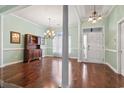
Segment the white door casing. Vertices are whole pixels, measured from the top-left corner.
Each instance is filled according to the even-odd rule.
[[[1,13],[0,18],[0,67],[4,66],[3,65],[3,15]]]
[[[96,31],[92,31],[94,32],[88,30],[84,32],[82,33],[84,33],[83,36],[83,48],[84,52],[83,50],[84,53],[82,56],[84,55],[83,60],[85,62],[101,63],[103,63],[104,59],[104,40],[103,33],[103,29],[102,28],[100,29],[96,29]],[[95,30],[94,27],[93,29]]]
[[[120,54],[121,54],[120,56],[121,60],[120,58],[121,63],[120,66],[121,70],[120,68],[121,71],[121,74],[124,75],[124,23],[123,21],[120,25]]]
[[[2,45],[1,47],[2,40],[1,35],[2,37],[1,25],[0,26],[0,68],[2,64],[1,58],[2,60]],[[0,17],[0,25],[1,23],[1,15]]]
[[[88,49],[87,47],[88,51],[87,53],[88,61],[91,62],[98,62],[98,63],[103,61],[103,41],[102,32],[92,32],[88,33],[87,39],[88,37],[87,43],[88,41],[88,47],[87,45]]]

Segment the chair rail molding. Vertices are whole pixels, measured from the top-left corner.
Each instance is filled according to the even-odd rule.
[[[117,52],[117,50],[115,49],[105,49],[105,51],[113,52]]]
[[[17,51],[24,50],[24,48],[4,48],[3,51]]]

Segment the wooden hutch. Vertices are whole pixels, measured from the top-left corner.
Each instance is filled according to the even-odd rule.
[[[42,51],[40,47],[41,43],[41,37],[29,34],[25,34],[24,41],[24,62],[28,62],[28,63],[33,60],[37,59],[41,59],[42,55]]]

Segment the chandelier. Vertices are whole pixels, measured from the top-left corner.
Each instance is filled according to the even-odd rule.
[[[44,38],[49,39],[53,39],[55,36],[55,32],[51,26],[50,22],[51,20],[51,18],[47,19],[49,20],[49,26],[47,30],[44,34]]]
[[[98,14],[98,11],[97,13],[94,5],[94,9],[91,15],[90,17],[89,15],[88,22],[94,23],[93,24],[102,19],[102,16]]]

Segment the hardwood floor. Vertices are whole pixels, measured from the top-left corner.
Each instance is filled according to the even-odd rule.
[[[2,70],[3,75],[1,76],[3,77],[2,79],[6,82],[15,84],[22,87],[37,88],[42,88],[49,87],[47,88],[54,87],[59,87],[57,86],[61,85],[61,68],[62,62],[61,58],[57,58],[47,57],[45,58],[43,58],[41,62],[37,60],[30,63],[20,63],[4,67]],[[124,77],[113,72],[107,65],[103,64],[83,63],[85,62],[78,63],[77,60],[73,59],[70,59],[69,66],[69,86],[73,88],[80,88],[85,87],[92,88],[102,88],[120,87],[124,87]]]

